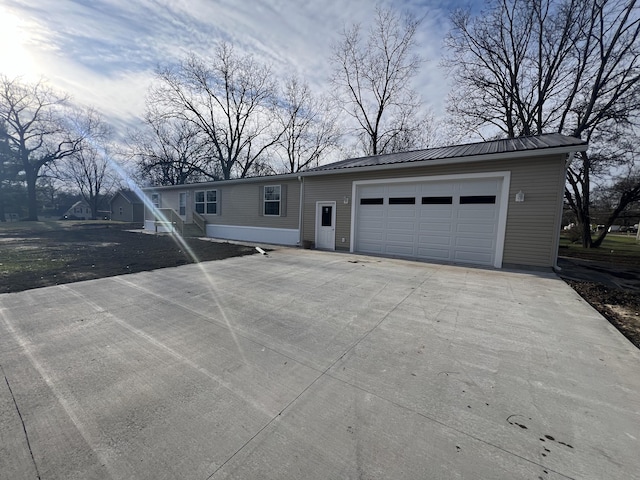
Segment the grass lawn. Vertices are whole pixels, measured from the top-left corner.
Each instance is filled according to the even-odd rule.
[[[571,243],[566,237],[561,236],[560,241],[559,256],[574,257],[624,266],[636,266],[640,267],[640,242],[636,240],[636,235],[616,234],[608,234],[602,244],[599,248],[585,249],[578,243]]]

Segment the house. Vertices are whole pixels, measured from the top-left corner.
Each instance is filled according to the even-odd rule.
[[[68,219],[83,220],[92,219],[91,209],[88,203],[84,200],[79,200],[72,205],[63,215],[63,218]]]
[[[115,193],[110,202],[110,206],[111,220],[118,221],[143,224],[144,220],[144,205],[142,200],[133,190],[123,189]]]
[[[301,173],[144,189],[153,206],[145,211],[145,229],[158,229],[158,213],[171,211],[184,222],[201,224],[208,237],[301,246],[414,259],[502,267],[552,267],[556,265],[567,160],[573,152],[586,150],[587,142],[558,134],[547,134],[343,160]]]

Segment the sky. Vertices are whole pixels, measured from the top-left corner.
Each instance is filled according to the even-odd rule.
[[[256,58],[271,66],[274,73],[283,78],[293,71],[303,77],[317,93],[327,90],[330,71],[329,57],[332,43],[338,40],[342,27],[357,23],[367,26],[373,18],[373,2],[368,0],[42,0],[0,0],[0,73],[11,77],[21,76],[27,82],[44,77],[54,87],[71,95],[75,102],[97,108],[118,133],[123,133],[128,127],[135,127],[143,113],[145,95],[157,66],[175,62],[191,51],[206,57],[220,40],[229,41],[240,52],[253,54]],[[380,3],[423,19],[417,38],[420,48],[419,52],[426,60],[414,86],[437,116],[443,113],[448,87],[444,73],[438,65],[448,24],[449,10],[460,3],[444,0],[384,0]]]

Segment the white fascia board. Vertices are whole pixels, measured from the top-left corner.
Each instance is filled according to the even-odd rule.
[[[304,174],[300,173],[296,173],[294,174],[288,174],[264,176],[213,181],[197,183],[192,183],[177,185],[155,186],[144,187],[140,189],[144,192],[175,190],[182,190],[198,188],[199,189],[214,188],[218,186],[233,184],[258,183],[273,183],[275,184],[283,180],[296,180]]]

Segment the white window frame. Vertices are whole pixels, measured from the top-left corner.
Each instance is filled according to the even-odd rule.
[[[282,198],[282,189],[281,185],[264,185],[263,204],[263,216],[281,216],[282,208],[281,202]],[[271,213],[267,213],[267,203],[272,204],[277,204],[278,210],[277,214]],[[277,200],[273,198],[267,198],[268,193],[268,189],[277,189]],[[275,190],[270,193],[275,195]]]
[[[218,190],[214,189],[210,190],[199,190],[195,192],[194,197],[194,210],[198,213],[204,215],[217,215],[218,209]],[[215,200],[209,200],[209,193],[215,192]],[[198,200],[198,194],[202,194],[204,200],[200,202]],[[214,213],[209,212],[210,206],[213,206]],[[202,212],[197,211],[200,204],[202,207]]]
[[[159,209],[160,207],[161,198],[159,193],[152,193],[151,196],[151,202],[154,208]]]

